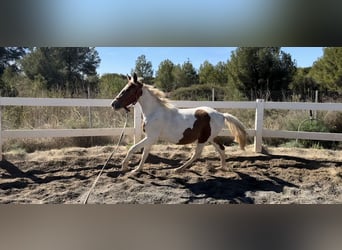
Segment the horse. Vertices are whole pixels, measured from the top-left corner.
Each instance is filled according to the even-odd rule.
[[[143,129],[146,136],[140,141],[131,147],[123,161],[121,171],[128,172],[128,164],[130,159],[134,153],[143,149],[141,160],[138,166],[131,172],[137,172],[141,171],[153,144],[156,144],[159,139],[169,142],[181,145],[188,144],[196,142],[196,148],[194,153],[189,160],[175,170],[177,173],[183,171],[191,165],[201,154],[205,145],[211,143],[219,154],[221,161],[221,169],[225,169],[227,166],[225,155],[225,148],[221,140],[219,140],[218,134],[223,128],[225,124],[230,130],[242,150],[246,147],[247,135],[244,125],[233,115],[226,113],[221,113],[209,107],[203,107],[180,109],[171,104],[163,92],[153,86],[142,83],[135,72],[132,77],[127,75],[128,82],[114,99],[111,105],[115,111],[124,109],[128,112],[130,106],[134,105],[138,102],[141,106],[143,115]]]

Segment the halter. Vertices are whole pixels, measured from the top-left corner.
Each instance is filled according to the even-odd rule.
[[[142,94],[142,90],[143,84],[139,83],[132,83],[134,82],[130,83],[135,86],[139,86],[138,87],[135,92],[133,96],[134,97],[133,101],[129,104],[125,106],[124,105],[124,109],[128,112],[130,112],[129,106],[134,106],[138,101]]]
[[[143,85],[140,83],[131,83],[134,85],[140,87],[138,88],[137,89],[135,93],[135,101],[132,102],[132,105],[135,105],[140,97],[141,97],[142,93],[142,89]]]
[[[138,82],[136,78],[135,77],[133,82],[129,77],[129,81],[130,81],[114,100],[111,105],[116,109],[120,108],[124,108],[128,113],[130,111],[128,107],[131,105],[135,105],[136,104],[143,93],[142,89],[143,85],[142,83]]]

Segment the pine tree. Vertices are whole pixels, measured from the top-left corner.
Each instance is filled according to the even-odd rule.
[[[309,74],[321,87],[321,88],[340,93],[342,93],[342,47],[328,47],[324,49],[323,56],[314,63],[312,68]]]
[[[163,61],[160,64],[156,73],[156,86],[166,92],[172,91],[174,88],[175,87],[174,82],[174,76],[173,72],[174,68],[174,64],[169,60],[167,59]]]
[[[296,70],[295,62],[292,60],[290,55],[280,50],[280,47],[238,47],[232,54],[231,59],[228,63],[228,70],[229,84],[231,88],[235,88],[237,89],[250,100],[258,98],[277,100],[281,100],[283,92],[286,92],[290,83],[291,82]]]
[[[199,82],[199,78],[195,68],[194,67],[190,60],[185,61],[181,67],[182,74],[181,75],[182,78],[181,81],[182,86],[180,87],[188,87],[194,84],[198,84]]]
[[[95,89],[96,68],[99,66],[100,60],[98,53],[95,48],[83,47],[64,47],[60,48],[54,47],[43,47],[39,48],[34,48],[31,53],[26,56],[22,61],[23,68],[26,75],[33,81],[39,74],[46,82],[47,88],[51,90],[62,90],[65,94],[69,93],[72,96],[81,94],[87,91],[88,86]]]
[[[144,83],[151,84],[152,84],[153,78],[153,73],[152,65],[151,61],[147,61],[146,56],[144,55],[142,55],[138,57],[135,63],[135,69],[131,71],[132,75],[135,73],[139,76],[137,77],[141,77],[144,79]]]

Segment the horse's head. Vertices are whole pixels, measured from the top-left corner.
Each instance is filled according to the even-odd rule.
[[[142,89],[143,85],[140,81],[139,83],[136,73],[134,73],[133,78],[131,76],[127,76],[128,82],[126,85],[115,98],[112,102],[111,106],[116,110],[123,108],[127,111],[129,111],[129,110],[128,106],[136,104],[136,103],[142,94]]]

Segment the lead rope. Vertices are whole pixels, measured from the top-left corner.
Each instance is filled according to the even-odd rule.
[[[111,154],[103,166],[97,177],[93,183],[84,201],[83,200],[83,204],[87,204],[88,200],[89,197],[96,184],[100,177],[104,169],[112,157],[113,155],[117,150],[122,140],[124,135],[124,131],[126,127],[128,118],[128,112],[126,112],[126,117],[124,126],[123,126],[121,134],[118,142],[115,148],[112,152]]]

